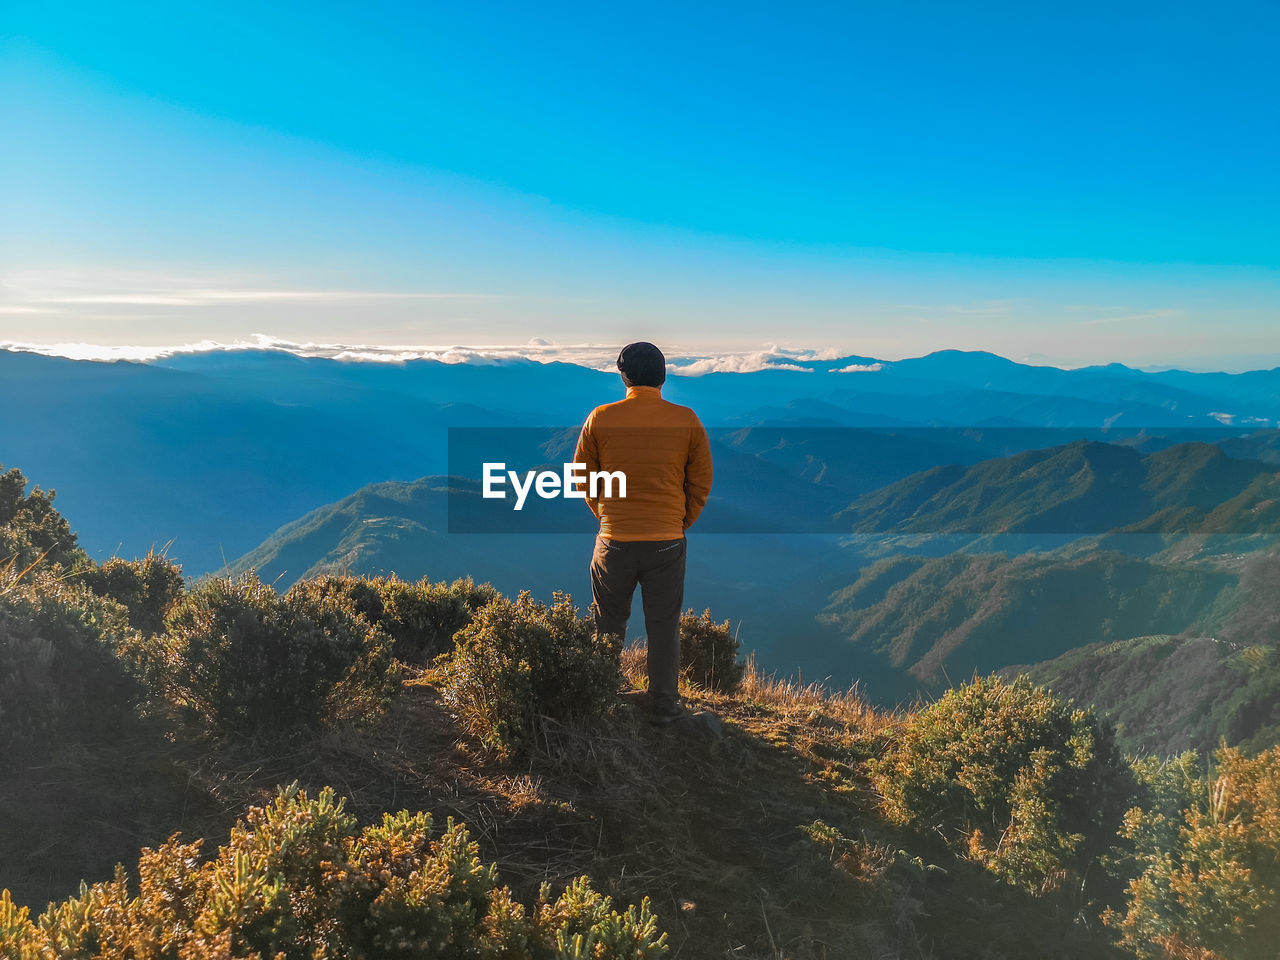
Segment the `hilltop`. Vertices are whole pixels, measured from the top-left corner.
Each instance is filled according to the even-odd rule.
[[[34,908],[74,892],[81,878],[107,878],[113,867],[180,830],[185,838],[223,836],[250,805],[267,803],[280,785],[296,782],[313,794],[326,785],[338,786],[361,822],[375,821],[385,810],[423,810],[468,824],[485,860],[494,862],[518,898],[529,901],[545,881],[557,889],[582,873],[622,904],[649,897],[675,956],[771,958],[885,957],[1113,957],[1104,939],[1072,926],[1069,918],[994,879],[933,841],[881,819],[860,764],[881,752],[899,721],[852,694],[840,695],[771,680],[752,670],[732,697],[684,688],[691,707],[715,719],[675,730],[653,730],[633,702],[626,699],[602,729],[553,731],[543,749],[518,763],[494,762],[460,726],[442,701],[436,674],[416,671],[406,679],[390,710],[372,726],[273,744],[232,738],[169,741],[141,727],[128,739],[15,766],[0,790],[0,813],[8,827],[0,839],[0,885]],[[855,838],[849,851],[806,830],[819,820],[832,836]],[[641,681],[640,651],[626,659],[630,681]]]

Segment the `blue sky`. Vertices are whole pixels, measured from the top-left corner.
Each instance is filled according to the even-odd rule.
[[[8,1],[0,27],[0,341],[147,344],[225,341],[262,333],[297,341],[390,344],[610,343],[642,336],[691,351],[741,351],[772,343],[894,358],[952,346],[1069,363],[1103,361],[1235,368],[1280,365],[1280,74],[1272,63],[1280,10],[1274,3],[844,4],[113,4]]]

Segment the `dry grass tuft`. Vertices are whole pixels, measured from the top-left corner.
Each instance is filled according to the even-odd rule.
[[[739,699],[768,707],[785,717],[804,716],[811,719],[823,718],[857,728],[867,734],[880,735],[890,732],[896,724],[895,715],[872,706],[862,694],[857,683],[842,691],[834,691],[818,682],[803,684],[789,678],[778,678],[776,674],[764,674],[752,655],[747,661],[743,679],[737,694]]]
[[[625,679],[637,690],[647,689],[647,673],[646,666],[647,650],[645,644],[637,641],[633,641],[625,646],[621,653],[621,669]]]
[[[875,707],[863,695],[857,683],[845,690],[836,691],[816,681],[807,684],[765,673],[752,655],[747,658],[741,683],[732,695],[719,695],[682,680],[680,693],[692,703],[727,709],[731,714],[739,705],[746,705],[747,711],[765,709],[773,716],[789,719],[799,718],[822,725],[840,724],[857,729],[867,736],[883,736],[892,733],[900,723],[898,714]],[[621,652],[622,674],[635,690],[645,690],[647,686],[646,662],[647,652],[643,642],[631,642]]]

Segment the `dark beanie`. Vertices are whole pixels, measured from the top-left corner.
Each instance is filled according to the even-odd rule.
[[[622,349],[617,360],[617,367],[625,384],[629,386],[641,386],[660,387],[665,381],[666,375],[665,358],[658,347],[649,342],[637,342],[629,344]]]

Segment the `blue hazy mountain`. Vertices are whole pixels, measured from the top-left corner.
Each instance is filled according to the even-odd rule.
[[[1010,666],[1052,659],[1080,646],[1159,633],[1176,634],[1195,629],[1217,604],[1225,603],[1238,582],[1235,573],[1215,566],[1140,559],[1102,550],[1075,557],[1036,553],[1020,556],[958,553],[943,557],[895,556],[867,566],[850,585],[834,593],[822,616],[839,629],[845,643],[937,689],[948,682]]]
[[[1131,446],[1080,440],[1065,445],[988,460],[969,466],[950,464],[913,475],[860,498],[839,514],[839,520],[854,532],[977,534],[1050,533],[1097,535],[1111,532],[1165,534],[1203,533],[1248,534],[1280,532],[1280,477],[1273,464],[1229,457],[1219,445],[1200,442],[1180,443],[1145,455]]]
[[[345,362],[268,350],[213,350],[144,363],[75,361],[20,352],[0,352],[0,462],[21,466],[38,484],[59,490],[59,504],[93,555],[134,554],[172,541],[171,551],[191,573],[210,571],[252,549],[284,524],[370,484],[448,473],[446,442],[449,427],[576,427],[590,408],[621,396],[618,376],[564,363]],[[755,496],[744,523],[780,513],[782,529],[836,509],[877,487],[933,466],[967,463],[1052,444],[1037,430],[1057,429],[1056,440],[1201,429],[1225,430],[1245,443],[1249,434],[1280,421],[1280,370],[1243,374],[1147,373],[1117,366],[1068,370],[1014,363],[990,354],[946,351],[893,363],[860,356],[792,364],[802,368],[670,378],[665,395],[695,408],[708,425],[726,428],[858,428],[846,441],[817,437],[767,445],[756,439],[724,440],[728,452],[717,485]],[[780,493],[797,477],[813,480],[803,494],[814,502],[798,506]],[[924,438],[908,431],[925,428],[955,430]]]

